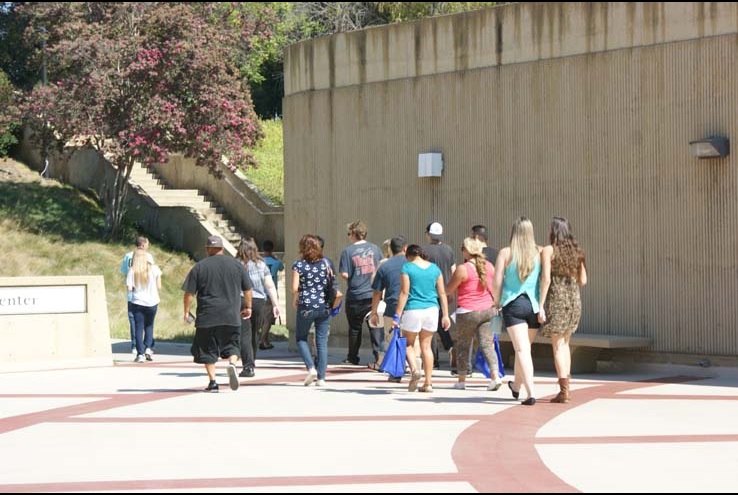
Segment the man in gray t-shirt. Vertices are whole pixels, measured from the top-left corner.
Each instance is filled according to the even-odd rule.
[[[371,308],[373,290],[371,286],[374,275],[383,256],[380,249],[374,244],[366,241],[367,230],[365,224],[361,221],[356,221],[347,225],[347,235],[352,243],[343,250],[340,256],[339,267],[340,274],[347,282],[347,289],[345,299],[345,307],[346,315],[349,326],[349,337],[347,358],[342,363],[359,365],[359,351],[362,340],[362,328],[365,317],[370,312]],[[382,343],[373,341],[372,343],[375,365],[378,358]]]

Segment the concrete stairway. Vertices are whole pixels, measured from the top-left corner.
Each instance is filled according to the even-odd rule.
[[[199,220],[208,222],[216,229],[218,234],[236,247],[239,243],[241,235],[237,227],[227,216],[221,207],[211,198],[205,196],[195,189],[170,189],[161,179],[157,177],[148,169],[139,163],[135,163],[129,179],[130,184],[148,197],[159,207],[185,207],[190,208]]]
[[[233,256],[242,236],[234,223],[229,218],[217,202],[195,189],[172,189],[167,186],[164,181],[140,164],[136,162],[129,178],[129,183],[141,193],[146,195],[159,207],[188,207],[200,221],[213,227],[221,237],[226,240],[226,248]],[[286,267],[285,271],[279,273],[278,290],[279,303],[282,323],[286,325],[286,283],[289,279],[284,275],[288,272]],[[278,258],[282,259],[285,253],[274,253]]]

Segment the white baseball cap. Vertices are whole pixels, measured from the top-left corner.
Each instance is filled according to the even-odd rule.
[[[437,222],[432,222],[428,227],[427,232],[431,237],[435,237],[437,238],[442,236],[443,234],[443,228],[441,224]]]

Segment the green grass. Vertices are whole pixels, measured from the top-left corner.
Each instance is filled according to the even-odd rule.
[[[129,229],[130,242],[103,242],[104,212],[98,204],[80,191],[52,180],[39,181],[38,174],[28,171],[32,179],[18,182],[0,182],[0,251],[3,255],[0,271],[1,277],[41,276],[100,275],[104,276],[111,338],[118,339],[129,339],[126,292],[120,266],[124,254],[132,249],[135,231]],[[162,278],[161,302],[156,316],[154,333],[157,340],[191,342],[195,327],[182,323],[182,297],[181,284],[195,262],[186,254],[170,250],[152,241],[150,251],[163,273]],[[286,339],[287,331],[284,326],[271,329],[276,341]]]
[[[284,173],[283,150],[283,122],[279,119],[261,121],[266,136],[253,152],[258,164],[258,168],[250,168],[243,173],[256,187],[260,193],[277,205],[284,205]]]

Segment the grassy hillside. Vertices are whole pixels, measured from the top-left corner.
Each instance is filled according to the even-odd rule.
[[[52,180],[40,179],[37,173],[12,160],[0,160],[0,250],[3,254],[0,270],[0,277],[29,276],[99,275],[104,276],[110,328],[112,338],[129,339],[129,328],[124,280],[119,270],[123,255],[132,249],[136,232],[131,230],[126,237],[130,242],[106,243],[101,241],[104,224],[104,212],[97,203],[75,189]],[[182,297],[181,284],[194,263],[188,255],[170,250],[153,240],[150,251],[163,273],[162,280],[161,300],[155,322],[155,337],[159,340],[190,341],[195,328],[182,322]],[[272,331],[278,334],[287,332],[282,326]]]
[[[259,168],[251,168],[244,172],[247,177],[257,188],[262,194],[278,205],[284,205],[284,174],[283,151],[283,122],[278,119],[261,121],[266,137],[253,153],[259,164]]]

